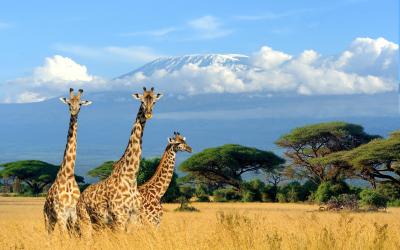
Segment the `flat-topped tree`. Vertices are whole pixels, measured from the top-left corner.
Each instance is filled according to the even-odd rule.
[[[229,185],[238,190],[241,190],[242,179],[242,175],[246,173],[261,171],[267,172],[271,171],[280,165],[284,163],[284,159],[283,159],[271,152],[260,150],[256,148],[247,147],[235,144],[227,144],[219,147],[205,149],[201,152],[194,155],[183,162],[180,166],[180,170],[187,173],[194,179],[198,179],[202,182],[207,181],[212,184],[218,183],[224,185]]]
[[[319,164],[312,159],[323,157],[335,152],[352,149],[366,143],[379,136],[366,134],[362,126],[343,122],[329,122],[310,125],[293,129],[290,133],[284,135],[277,140],[276,144],[281,147],[286,149],[285,156],[290,160],[289,165],[295,177],[308,178],[317,183],[325,181],[337,181],[346,176],[346,168],[342,168],[341,165],[332,164],[328,165]]]
[[[357,176],[369,181],[374,188],[377,182],[386,183],[390,183],[400,188],[400,130],[399,130],[392,133],[388,138],[384,139],[381,138],[372,140],[368,143],[348,151],[341,151],[322,158],[317,161],[320,164],[328,165],[337,164],[350,169]]]
[[[43,192],[43,189],[50,184],[53,183],[60,168],[61,167],[46,162],[35,160],[23,160],[19,161],[11,162],[3,164],[0,164],[0,168],[3,167],[0,171],[0,176],[6,176],[13,179],[18,178],[22,182],[28,185],[32,192],[32,194],[36,195]],[[75,180],[79,183],[84,183],[84,177],[75,175]]]

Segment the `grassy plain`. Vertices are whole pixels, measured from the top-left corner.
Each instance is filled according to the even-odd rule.
[[[354,213],[348,213],[318,212],[318,206],[298,204],[244,203],[193,203],[201,212],[173,212],[178,204],[169,204],[163,205],[166,211],[161,225],[158,229],[142,228],[130,228],[131,232],[116,234],[109,232],[98,233],[89,241],[74,238],[62,237],[57,232],[50,238],[44,231],[42,211],[43,198],[18,198],[0,197],[0,249],[150,249],[278,249],[400,249],[400,208],[390,208],[386,212]]]

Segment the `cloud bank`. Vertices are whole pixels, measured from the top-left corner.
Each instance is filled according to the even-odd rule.
[[[348,49],[335,56],[323,56],[313,50],[306,50],[298,55],[290,55],[284,52],[275,50],[267,46],[263,46],[260,50],[248,57],[241,67],[233,67],[219,63],[213,63],[207,66],[200,66],[200,62],[188,63],[172,72],[161,69],[157,69],[151,73],[138,72],[119,81],[127,83],[144,83],[153,82],[158,84],[160,88],[170,91],[193,94],[210,93],[220,93],[261,92],[290,92],[305,95],[350,94],[372,94],[398,90],[398,45],[383,38],[374,39],[368,38],[357,38],[350,45]]]
[[[268,93],[291,93],[303,95],[314,95],[371,94],[394,91],[398,90],[398,45],[383,38],[357,38],[349,45],[347,49],[335,56],[324,56],[313,50],[306,50],[298,55],[293,55],[264,46],[249,56],[238,58],[222,55],[215,55],[216,59],[206,65],[198,61],[188,62],[173,69],[157,68],[150,72],[137,71],[125,77],[112,80],[107,80],[101,77],[91,75],[85,66],[81,65],[70,58],[57,55],[45,59],[44,64],[34,69],[31,76],[16,79],[0,84],[0,102],[27,102],[40,101],[63,94],[70,86],[83,88],[90,91],[129,90],[136,89],[138,85],[147,85],[151,82],[156,87],[168,93],[186,94],[263,92]],[[211,20],[201,20],[196,24],[200,29],[204,23]],[[122,49],[118,53],[125,53]]]

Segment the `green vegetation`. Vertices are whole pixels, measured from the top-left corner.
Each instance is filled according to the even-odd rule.
[[[342,122],[328,122],[296,128],[277,139],[276,144],[284,150],[284,159],[271,152],[235,144],[229,144],[203,150],[184,161],[178,168],[186,174],[179,179],[175,172],[168,190],[163,198],[164,202],[181,202],[180,211],[191,211],[190,201],[211,202],[227,202],[231,201],[244,202],[308,202],[317,203],[333,210],[348,209],[355,210],[362,208],[368,210],[384,209],[388,206],[400,206],[400,131],[395,131],[386,138],[367,134],[361,126]],[[13,192],[37,195],[45,190],[54,179],[60,167],[39,161],[18,161],[1,165],[0,172],[0,188],[3,193]],[[160,157],[159,158],[142,159],[138,176],[138,186],[152,177],[160,161]],[[89,176],[103,179],[110,175],[114,161],[108,161],[88,172]],[[87,184],[83,184],[83,177],[75,176],[83,189]],[[363,188],[351,185],[356,182],[363,183]],[[252,175],[254,179],[250,180],[247,177]]]
[[[260,171],[267,172],[272,171],[280,165],[284,163],[283,159],[271,152],[261,150],[234,144],[229,144],[218,147],[205,149],[201,152],[190,157],[180,165],[180,170],[187,173],[190,177],[204,183],[209,184],[217,183],[221,185],[230,185],[238,190],[242,190],[242,175],[246,173]]]
[[[341,122],[331,122],[327,123],[323,123],[306,126],[294,129],[289,133],[282,136],[276,142],[277,145],[285,149],[285,156],[290,159],[290,164],[287,166],[291,173],[291,178],[307,178],[318,183],[326,181],[337,181],[352,174],[350,169],[344,168],[339,164],[322,164],[312,159],[324,157],[335,152],[352,149],[370,141],[379,136],[366,134],[363,128],[358,125]]]
[[[18,191],[18,182],[23,182],[21,183],[26,184],[29,190],[27,191],[34,195],[38,195],[38,194],[43,192],[46,187],[47,189],[55,179],[60,166],[53,165],[42,161],[32,160],[26,160],[22,161],[19,161],[2,164],[0,165],[3,167],[0,171],[0,175],[3,179],[3,186],[10,186],[10,182],[12,182],[15,191]],[[79,184],[84,182],[84,177],[75,175],[76,180]],[[13,188],[8,188],[9,191]]]

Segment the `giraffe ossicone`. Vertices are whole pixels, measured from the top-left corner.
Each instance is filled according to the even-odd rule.
[[[154,88],[147,90],[144,86],[143,93],[136,93],[132,95],[135,99],[139,99],[141,103],[132,129],[128,144],[124,153],[119,160],[114,163],[111,175],[105,179],[95,184],[89,186],[81,195],[78,202],[77,209],[81,233],[85,234],[87,233],[82,231],[91,231],[92,227],[96,228],[108,227],[114,230],[125,230],[129,222],[134,218],[140,220],[142,206],[141,199],[137,186],[137,177],[142,151],[142,138],[145,125],[147,120],[152,118],[154,104],[162,97],[162,94],[154,92]]]
[[[79,187],[75,179],[74,170],[75,170],[77,130],[77,121],[81,106],[85,106],[91,104],[91,102],[81,100],[82,89],[81,88],[75,96],[74,91],[71,87],[69,98],[60,98],[61,101],[69,106],[70,120],[66,146],[65,148],[63,160],[54,182],[49,189],[45,200],[44,209],[45,226],[49,234],[54,230],[56,224],[58,224],[60,231],[64,232],[66,231],[71,232],[77,220],[76,207],[80,194]]]
[[[139,187],[139,192],[141,197],[142,203],[142,213],[143,213],[142,217],[146,219],[145,223],[150,223],[157,226],[160,223],[163,212],[161,203],[161,199],[167,190],[170,184],[171,180],[173,176],[176,157],[176,153],[179,151],[185,151],[191,154],[192,149],[186,142],[186,138],[181,135],[177,132],[174,132],[174,136],[168,139],[168,143],[162,157],[160,162],[153,176],[149,180]]]

